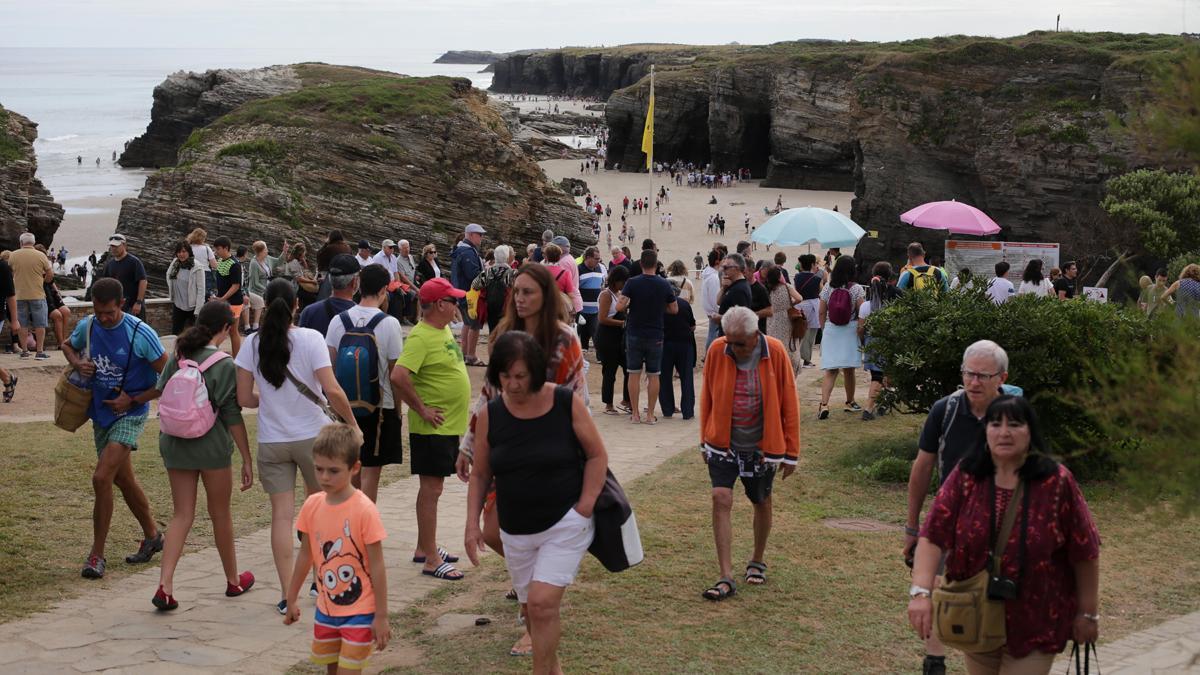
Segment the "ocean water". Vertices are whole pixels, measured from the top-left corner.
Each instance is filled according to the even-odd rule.
[[[120,198],[135,196],[144,184],[148,171],[119,168],[112,159],[114,150],[119,155],[126,141],[143,133],[150,120],[153,88],[172,73],[180,70],[201,71],[217,68],[251,68],[308,61],[367,67],[418,76],[439,75],[467,77],[480,89],[490,86],[492,74],[478,72],[482,65],[441,65],[432,63],[439,53],[398,49],[149,49],[127,48],[33,49],[0,48],[0,104],[38,123],[37,157],[39,177],[67,212],[54,244],[66,244],[72,252],[93,247],[115,229]]]

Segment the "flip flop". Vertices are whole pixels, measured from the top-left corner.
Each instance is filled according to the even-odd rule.
[[[616,409],[607,409],[603,411],[603,414],[617,416],[623,416],[628,414]]]
[[[464,575],[459,571],[450,563],[444,562],[433,570],[422,570],[422,574],[436,578],[449,581],[458,581],[463,579]],[[459,576],[450,576],[455,573]]]
[[[475,367],[486,367],[487,364],[474,355],[470,357],[466,357],[464,360],[465,365]]]
[[[648,425],[656,425],[658,422],[658,418],[653,416],[643,420],[642,423]]]
[[[437,552],[444,562],[455,563],[459,561],[460,557],[449,554],[445,549],[438,547]],[[412,561],[414,563],[424,563],[426,560],[426,556],[422,555],[417,556],[413,556]]]

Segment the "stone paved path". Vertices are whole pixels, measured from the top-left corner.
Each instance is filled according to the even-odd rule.
[[[176,576],[175,593],[181,607],[170,613],[157,613],[149,602],[158,585],[158,565],[104,588],[97,588],[33,617],[0,625],[0,654],[4,654],[3,673],[90,672],[135,674],[210,672],[261,673],[281,672],[309,656],[313,600],[302,598],[303,617],[299,625],[284,626],[274,607],[280,596],[271,555],[268,527],[236,540],[240,568],[253,570],[257,578],[254,590],[233,600],[224,596],[225,581],[216,550],[212,547],[182,557]],[[662,419],[656,426],[632,425],[624,417],[599,415],[598,379],[591,399],[595,419],[608,448],[611,469],[624,483],[649,472],[685,447],[696,445],[698,422]],[[383,545],[388,577],[390,611],[398,612],[444,582],[420,575],[421,566],[408,563],[417,538],[413,511],[418,482],[415,476],[397,481],[379,490],[379,507],[388,535]],[[466,485],[451,477],[439,503],[440,544],[461,553],[462,523],[465,511]],[[470,562],[461,568],[470,575]]]
[[[1099,655],[1102,660],[1103,672],[1107,675],[1176,674],[1185,673],[1200,674],[1200,612],[1194,612],[1146,630],[1132,634],[1110,643],[1100,645]]]

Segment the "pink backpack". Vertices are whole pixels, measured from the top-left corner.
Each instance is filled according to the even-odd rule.
[[[214,426],[217,416],[215,408],[210,401],[207,387],[202,374],[212,366],[231,355],[219,350],[199,365],[192,359],[183,359],[178,362],[178,369],[167,382],[158,405],[161,432],[177,438],[193,439],[202,437]]]

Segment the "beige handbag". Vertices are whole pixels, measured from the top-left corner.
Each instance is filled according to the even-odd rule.
[[[76,371],[73,366],[68,366],[63,372],[55,386],[54,423],[57,427],[73,433],[89,419],[88,413],[92,398],[92,391],[89,380]],[[86,342],[83,354],[84,358],[90,358],[90,339],[93,317],[89,317],[86,335]]]
[[[1005,600],[989,598],[989,587],[993,576],[1000,577],[1002,555],[1014,525],[1025,485],[1020,481],[1004,515],[1000,533],[996,540],[987,566],[977,574],[965,580],[945,583],[932,592],[934,630],[942,644],[970,653],[981,653],[994,651],[1006,645]]]

